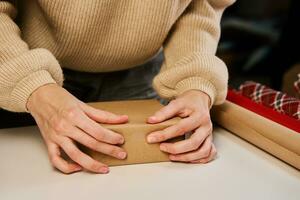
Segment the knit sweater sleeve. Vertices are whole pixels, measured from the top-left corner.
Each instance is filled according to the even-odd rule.
[[[236,0],[193,0],[173,26],[164,45],[164,51],[165,59],[160,72],[153,80],[153,86],[160,96],[164,98],[171,99],[188,90],[193,89],[202,91],[209,95],[211,101],[211,105],[216,104],[221,104],[225,99],[227,91],[228,73],[226,65],[215,55],[220,35],[220,19],[225,8],[232,4]]]
[[[63,80],[62,71],[59,64],[53,55],[47,49],[30,49],[28,45],[21,38],[21,33],[19,27],[13,22],[16,15],[16,8],[12,2],[0,0],[0,5],[0,107],[4,109],[16,112],[27,112],[26,106],[27,100],[33,91],[43,85],[50,83],[57,83],[61,85]]]

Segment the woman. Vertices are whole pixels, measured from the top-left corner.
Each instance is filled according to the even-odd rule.
[[[153,87],[160,97],[172,101],[148,119],[148,123],[158,123],[177,114],[183,118],[179,123],[164,130],[149,134],[147,139],[149,143],[160,143],[160,149],[170,154],[170,160],[175,161],[198,163],[207,163],[215,157],[216,150],[212,142],[212,126],[208,111],[212,105],[222,103],[226,95],[228,76],[226,66],[215,54],[220,34],[219,24],[222,13],[234,0],[151,0],[142,1],[128,0],[120,1],[114,0],[100,1],[96,0],[88,1],[49,0],[7,1],[0,0],[0,107],[15,112],[29,112],[34,118],[46,143],[51,163],[58,169],[65,173],[72,173],[83,169],[98,173],[105,173],[109,171],[108,166],[93,159],[79,150],[75,144],[75,141],[95,150],[123,160],[127,155],[125,151],[116,145],[124,143],[124,137],[100,126],[97,122],[118,124],[127,122],[128,117],[94,109],[82,102],[93,101],[141,98],[153,98],[155,94],[150,86],[153,77]],[[189,131],[194,132],[189,139],[172,144],[163,141],[184,134]],[[156,74],[160,56],[161,48],[164,54],[164,58],[161,70]],[[62,150],[75,162],[69,163],[61,157]]]

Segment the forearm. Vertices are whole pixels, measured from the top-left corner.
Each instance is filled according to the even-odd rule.
[[[174,26],[169,37],[166,41],[164,47],[165,61],[159,74],[154,80],[153,85],[160,95],[165,98],[173,98],[188,90],[194,89],[202,91],[210,96],[212,104],[218,104],[223,102],[226,96],[228,75],[227,68],[223,61],[216,57],[215,54],[220,35],[220,20],[224,9],[232,3],[232,0],[219,1],[205,0],[200,0],[198,1],[193,1]]]
[[[15,24],[13,20],[16,15],[16,9],[11,3],[4,1],[0,1],[0,84],[1,82],[0,91],[0,107],[8,110],[22,112],[26,111],[26,103],[28,98],[33,91],[44,84],[53,83],[62,84],[62,80],[63,80],[61,68],[52,53],[45,49],[29,49],[28,45],[21,38],[21,33],[19,27]]]

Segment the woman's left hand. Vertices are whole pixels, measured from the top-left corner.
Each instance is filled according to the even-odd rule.
[[[163,130],[153,132],[148,135],[147,138],[148,143],[158,143],[162,142],[160,145],[161,150],[170,154],[169,159],[173,161],[197,163],[206,163],[214,159],[217,151],[213,143],[212,128],[212,124],[209,111],[210,99],[208,95],[198,90],[189,90],[170,102],[170,103],[158,111],[152,116],[148,118],[148,123],[155,124],[163,121],[175,116],[179,116],[183,118],[178,123]],[[164,142],[169,139],[183,135],[188,132],[192,132],[192,135],[188,139],[174,143]]]

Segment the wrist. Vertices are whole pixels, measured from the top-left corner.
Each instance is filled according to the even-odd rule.
[[[210,108],[211,103],[211,99],[209,95],[206,93],[202,91],[198,90],[194,90],[196,94],[200,96],[200,97],[208,108]]]
[[[38,101],[39,103],[41,99],[45,99],[45,95],[53,88],[57,87],[61,87],[54,83],[50,83],[39,87],[31,93],[31,94],[27,100],[26,106],[27,110],[31,113],[34,109]]]
[[[210,109],[211,101],[211,100],[210,96],[206,93],[200,90],[192,89],[190,90],[189,90],[183,93],[182,95],[191,95],[196,97],[209,109]]]

